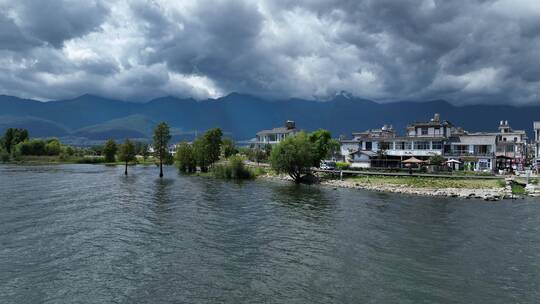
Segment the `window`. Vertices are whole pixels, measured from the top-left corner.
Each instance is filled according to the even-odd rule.
[[[423,127],[422,129],[421,127],[421,134],[424,135],[428,135],[428,129],[427,127]]]
[[[419,142],[414,142],[414,149],[417,150],[429,150],[430,148],[430,143],[426,141],[417,141]]]
[[[395,149],[398,150],[404,150],[405,144],[404,142],[396,142],[395,145]]]
[[[390,143],[386,142],[380,142],[380,150],[389,150],[390,148]]]
[[[490,146],[486,145],[475,145],[474,148],[474,153],[480,155],[484,155],[490,153]]]
[[[412,150],[412,142],[404,142],[404,150]]]
[[[434,134],[437,135],[442,135],[441,132],[440,127],[435,127],[434,130]]]
[[[433,141],[432,144],[432,149],[435,150],[442,150],[443,144],[441,141]]]
[[[365,149],[369,151],[373,150],[372,149],[372,142],[365,142]]]
[[[469,149],[468,145],[458,145],[454,146],[454,151],[459,154],[461,155],[464,154],[468,154],[469,150]]]

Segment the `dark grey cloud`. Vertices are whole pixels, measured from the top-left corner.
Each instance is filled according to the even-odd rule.
[[[17,0],[0,4],[4,15],[10,15],[11,27],[16,24],[16,28],[11,28],[19,37],[25,39],[29,37],[40,42],[49,44],[54,47],[61,47],[64,41],[79,37],[92,31],[98,30],[100,26],[107,16],[109,10],[103,1],[99,0],[80,1],[60,0],[42,0],[38,1],[30,0]],[[17,36],[12,39],[17,43]]]
[[[0,92],[45,99],[69,97],[87,92],[125,99],[143,99],[164,95],[193,96],[197,98],[214,97],[236,91],[271,97],[328,98],[341,91],[381,101],[404,99],[422,100],[443,98],[455,103],[508,103],[523,104],[540,102],[540,3],[535,0],[296,0],[270,1],[212,0],[52,1],[0,1]]]

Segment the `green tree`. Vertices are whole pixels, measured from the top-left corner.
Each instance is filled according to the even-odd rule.
[[[8,128],[5,132],[5,134],[2,140],[3,145],[5,149],[8,153],[11,153],[13,149],[16,145],[29,139],[29,135],[27,130],[25,129],[20,129]]]
[[[118,148],[116,143],[115,140],[111,139],[109,139],[103,148],[103,153],[105,158],[105,162],[110,163],[116,162],[115,161],[115,156],[117,152]]]
[[[320,129],[309,134],[308,137],[309,141],[314,145],[315,152],[315,156],[313,159],[313,166],[319,167],[320,161],[326,158],[333,147],[333,143],[332,139],[331,134],[328,130]]]
[[[10,154],[5,150],[3,146],[0,146],[0,161],[3,162],[8,162],[10,159]]]
[[[120,146],[118,156],[120,161],[125,162],[125,174],[127,177],[128,173],[128,163],[136,160],[136,153],[134,144],[128,139],[126,139],[124,143]]]
[[[42,140],[38,139],[31,139],[33,140],[29,140],[22,142],[18,143],[16,146],[12,147],[12,153],[19,155],[30,156],[28,155],[35,156],[39,156],[46,155],[46,142]]]
[[[273,148],[270,158],[271,167],[278,173],[286,173],[297,183],[301,182],[303,175],[309,173],[311,168],[315,161],[319,156],[318,152],[315,146],[304,132],[301,132],[295,135],[287,137]]]
[[[207,172],[208,168],[211,163],[210,156],[205,152],[208,150],[206,141],[205,141],[203,137],[199,137],[194,140],[193,145],[193,150],[194,158],[196,162],[196,165],[199,166],[200,170],[203,172]]]
[[[224,158],[228,158],[238,153],[238,151],[233,140],[229,138],[224,138],[222,141],[222,145],[221,147]]]
[[[446,160],[443,156],[439,155],[432,155],[428,160],[428,161],[430,165],[442,165]]]
[[[163,163],[167,160],[168,154],[168,144],[171,138],[169,126],[165,122],[161,122],[155,129],[153,138],[154,148],[155,157],[158,159],[159,163],[160,173],[159,175],[161,179],[163,176]]]
[[[146,144],[143,144],[139,153],[144,158],[142,159],[146,161],[150,155],[149,145],[145,143]]]
[[[202,172],[207,172],[209,167],[214,163],[219,160],[220,155],[221,151],[222,137],[223,134],[220,128],[215,128],[207,131],[203,136],[199,137],[194,141],[193,146],[196,161]]]
[[[74,148],[70,146],[66,146],[64,150],[67,155],[69,156],[73,156],[76,152]]]
[[[176,164],[179,170],[183,172],[194,172],[196,169],[196,161],[193,146],[186,142],[183,142],[178,145],[175,156]]]
[[[210,165],[219,160],[220,156],[222,142],[222,138],[223,134],[220,128],[214,128],[207,131],[203,136],[206,146],[207,150],[206,151],[209,155]]]
[[[266,149],[260,149],[258,148],[253,151],[253,160],[258,164],[267,160],[268,158],[268,154]]]
[[[46,154],[51,156],[55,155],[59,155],[62,150],[62,146],[59,140],[55,138],[48,140],[46,145],[45,146],[45,150]]]

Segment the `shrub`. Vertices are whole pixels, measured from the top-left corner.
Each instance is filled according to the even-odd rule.
[[[337,162],[336,165],[336,169],[341,170],[346,170],[350,168],[350,163],[344,162]]]
[[[21,155],[24,156],[39,156],[46,155],[46,145],[45,141],[37,139],[33,139],[31,140],[22,142],[16,145],[16,152]]]
[[[516,184],[514,184],[511,186],[512,194],[519,195],[524,195],[526,192],[524,187],[520,185]]]
[[[85,157],[77,159],[76,163],[81,164],[99,164],[104,163],[106,162],[104,157]]]
[[[234,179],[238,180],[243,179],[250,179],[254,177],[254,173],[250,170],[246,168],[241,157],[235,156],[229,158],[228,163],[218,164],[212,167],[212,172],[215,177],[226,179]]]
[[[62,149],[61,145],[58,139],[52,139],[48,141],[45,146],[45,151],[46,155],[53,156],[58,155],[61,153]]]
[[[8,162],[10,160],[10,156],[8,152],[4,150],[0,150],[0,161],[3,162]]]

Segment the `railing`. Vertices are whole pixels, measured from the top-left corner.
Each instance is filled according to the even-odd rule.
[[[452,151],[450,152],[444,152],[443,155],[453,157],[453,156],[458,157],[464,157],[468,156],[475,157],[493,157],[496,155],[492,152],[488,153],[475,153],[456,151]]]

